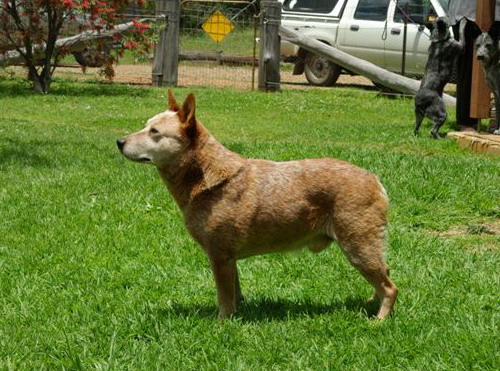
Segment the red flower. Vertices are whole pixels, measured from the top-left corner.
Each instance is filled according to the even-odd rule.
[[[132,21],[135,29],[139,34],[143,34],[144,33],[148,30],[149,26],[148,24],[137,22],[136,19],[133,19]]]
[[[77,4],[72,0],[63,0],[63,6],[68,9],[73,9],[77,7]]]

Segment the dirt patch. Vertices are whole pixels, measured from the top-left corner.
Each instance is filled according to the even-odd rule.
[[[180,63],[178,73],[178,85],[182,87],[207,86],[216,87],[228,87],[245,90],[251,90],[253,78],[254,88],[258,89],[258,72],[256,68],[252,79],[252,70],[250,66],[222,66],[207,63],[203,64]],[[115,67],[115,75],[113,82],[119,84],[146,86],[152,86],[152,64],[120,64]],[[105,77],[101,76],[99,68],[87,68],[84,73],[79,65],[69,65],[56,68],[55,77],[70,79],[78,81],[106,81]],[[281,85],[283,89],[304,89],[319,88],[309,85],[304,75],[293,75],[289,64],[280,70]],[[367,78],[362,76],[341,75],[334,87],[341,88],[351,88],[367,90],[378,93],[379,89]],[[26,76],[25,68],[20,67],[7,67],[8,71],[12,71],[15,75]],[[447,93],[453,94],[456,85],[448,84],[445,89]]]
[[[492,222],[484,223],[471,223],[471,224],[455,226],[445,231],[439,232],[433,232],[431,233],[439,237],[451,238],[456,237],[463,237],[483,235],[486,236],[500,236],[500,220]]]
[[[179,86],[202,86],[229,87],[239,89],[246,89],[250,90],[252,86],[252,70],[249,66],[241,67],[222,67],[218,68],[211,65],[194,66],[192,65],[180,65],[178,73],[178,82]],[[151,65],[138,65],[117,65],[115,69],[115,76],[113,80],[115,83],[150,86],[152,83],[152,69]],[[88,68],[84,73],[79,66],[71,66],[59,67],[55,73],[55,77],[74,79],[80,81],[105,81],[106,79],[99,74],[99,69],[95,68]],[[281,70],[281,83],[285,89],[308,89],[313,87],[307,83],[304,75],[300,75],[296,76],[292,75],[292,71]],[[371,90],[376,89],[370,80],[362,76],[341,75],[337,83],[338,87],[356,87]],[[255,90],[257,88],[258,70],[256,69],[253,77]]]
[[[430,232],[430,234],[439,238],[451,239],[459,243],[470,253],[480,253],[498,251],[500,250],[500,220],[496,220],[496,221],[484,223],[471,223],[467,225],[455,226],[445,231],[438,232],[436,231]]]
[[[446,231],[437,233],[436,234],[441,237],[461,237],[483,235],[500,236],[500,221],[496,221],[489,223],[472,223],[467,225],[457,226],[451,228]]]

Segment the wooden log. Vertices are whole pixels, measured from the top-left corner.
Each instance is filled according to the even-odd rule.
[[[252,65],[253,63],[257,63],[257,59],[251,56],[245,56],[231,55],[225,54],[221,51],[209,52],[204,52],[189,51],[185,52],[179,52],[179,60],[198,61],[202,60],[211,61],[215,61],[221,64],[226,64],[230,65],[235,64],[245,64]]]
[[[113,41],[113,37],[117,35],[126,35],[133,29],[133,22],[128,22],[130,23],[121,24],[110,30],[101,32],[95,31],[87,31],[74,36],[57,40],[56,45],[56,50],[64,48],[71,53],[81,51],[87,47],[89,42],[108,42]],[[24,57],[20,51],[16,50],[11,50],[4,54],[0,54],[0,67],[5,67],[12,65],[22,64],[24,61]],[[33,52],[35,59],[43,59],[46,46],[46,43],[34,45],[34,52]],[[21,48],[21,51],[25,53],[25,48]],[[145,22],[144,18],[138,22]]]
[[[402,93],[413,95],[417,92],[420,86],[420,81],[405,77],[389,71],[377,66],[370,62],[363,60],[341,51],[338,49],[328,45],[311,37],[305,36],[281,25],[279,31],[281,37],[286,40],[298,45],[302,48],[322,56],[330,60],[346,69],[355,73],[366,77],[372,81]],[[443,99],[446,105],[456,105],[456,99],[448,94],[443,94]]]

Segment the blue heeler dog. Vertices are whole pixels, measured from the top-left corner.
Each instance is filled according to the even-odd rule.
[[[495,100],[496,118],[496,127],[493,134],[500,135],[500,54],[498,37],[490,31],[491,32],[484,32],[477,38],[475,43],[476,51],[476,57],[481,63],[485,72],[486,79],[494,95]]]
[[[449,30],[449,25],[447,19],[443,17],[439,17],[433,22],[430,40],[432,40],[428,50],[428,58],[424,75],[422,79],[420,87],[415,98],[415,116],[416,116],[414,133],[417,134],[424,117],[430,118],[433,122],[431,134],[436,140],[441,138],[438,132],[440,128],[445,121],[447,116],[446,108],[442,96],[445,85],[449,80],[452,73],[456,57],[462,53],[465,41],[464,36],[464,31],[466,23],[465,18],[460,22],[459,41],[454,39]]]

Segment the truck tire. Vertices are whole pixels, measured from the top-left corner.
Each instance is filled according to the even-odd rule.
[[[308,53],[305,59],[304,71],[307,80],[311,85],[316,86],[333,86],[337,81],[342,69],[341,67],[330,61],[325,58],[313,53]]]

